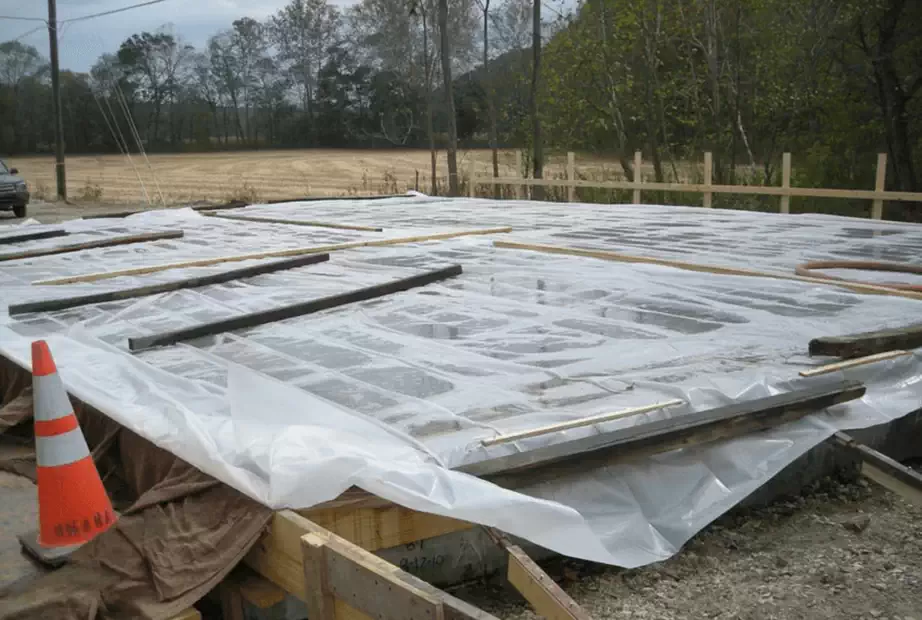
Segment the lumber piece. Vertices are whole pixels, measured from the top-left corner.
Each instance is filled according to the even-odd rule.
[[[899,349],[907,350],[922,347],[922,323],[905,327],[838,336],[817,338],[810,341],[809,346],[809,356],[834,356],[849,359]]]
[[[907,501],[922,508],[922,475],[878,451],[858,442],[844,432],[838,432],[833,437],[835,442],[853,452],[862,461],[860,474],[904,498]]]
[[[817,376],[851,368],[861,366],[891,359],[902,356],[911,355],[911,351],[897,350],[877,354],[825,365],[798,372],[801,377],[810,377]]]
[[[33,258],[107,247],[168,239],[174,239],[183,237],[183,231],[164,231],[153,233],[146,233],[107,238],[98,240],[49,248],[36,249],[0,255],[0,262],[7,261]]]
[[[368,615],[378,618],[396,618],[389,615],[380,615],[378,607],[385,609],[383,599],[390,597],[390,588],[402,590],[400,601],[408,590],[425,593],[426,599],[419,604],[429,605],[434,599],[441,605],[444,620],[496,620],[494,616],[456,598],[405,572],[396,566],[351,543],[290,510],[275,512],[268,534],[253,547],[244,560],[248,566],[289,593],[305,601],[317,591],[317,576],[324,570],[329,580],[320,606],[334,598],[334,618],[365,618],[366,614],[352,607],[350,601],[338,599],[336,593],[348,592],[348,588],[355,588],[359,582],[351,580],[374,574],[379,583],[363,581],[365,589],[374,588],[379,596],[370,598],[375,606]],[[342,566],[347,566],[348,583],[340,583]],[[329,571],[330,557],[336,555],[337,570]],[[326,563],[317,568],[318,555]],[[307,534],[306,545],[301,541]],[[305,566],[305,557],[311,565]],[[306,587],[309,579],[312,587]],[[360,604],[354,598],[351,603]],[[332,617],[328,614],[319,618]],[[395,616],[399,618],[416,616]]]
[[[62,229],[52,229],[39,232],[33,232],[24,234],[0,236],[0,244],[16,243],[37,240],[67,236],[69,233]]]
[[[352,303],[363,301],[426,285],[462,274],[462,269],[459,264],[448,267],[348,292],[268,310],[261,311],[150,336],[132,338],[128,339],[129,350],[136,351],[153,347],[170,345],[182,341],[260,325],[306,315]]]
[[[581,470],[619,460],[640,457],[748,434],[789,422],[834,405],[859,398],[865,394],[865,388],[860,382],[842,381],[829,386],[802,389],[661,420],[499,457],[463,466],[458,469],[468,474],[485,477],[502,486],[515,486],[518,474],[540,466],[545,475],[559,475],[567,469]],[[553,462],[558,465],[552,468],[545,467]]]
[[[383,228],[358,225],[319,221],[265,217],[260,216],[238,215],[230,215],[218,213],[213,213],[205,211],[203,214],[210,217],[236,221],[293,225],[338,229],[373,232],[382,232]]]
[[[684,400],[678,399],[669,400],[638,407],[629,408],[615,412],[591,416],[517,432],[497,436],[481,440],[482,445],[487,446],[499,444],[561,431],[603,423],[668,407],[684,404]]]
[[[487,533],[495,543],[508,553],[507,579],[531,605],[539,615],[548,620],[592,620],[590,616],[533,560],[528,556],[520,546],[514,544],[501,532],[489,527],[484,527]]]
[[[185,289],[199,287],[252,277],[273,272],[301,267],[329,260],[329,254],[311,254],[295,258],[265,263],[259,265],[202,276],[197,276],[158,284],[67,298],[29,302],[11,305],[8,309],[10,316],[33,312],[54,311],[86,305],[116,301]]]
[[[169,619],[172,620],[201,620],[202,618],[201,614],[198,610],[193,607],[190,607]]]
[[[358,241],[320,246],[305,247],[204,259],[200,259],[104,272],[34,281],[33,285],[53,285],[89,282],[128,275],[138,275],[158,272],[171,269],[211,265],[226,262],[276,257],[285,257],[365,247],[378,247],[430,241],[436,241],[475,235],[486,235],[512,232],[510,227],[491,228],[468,230],[420,235],[387,239]]]
[[[922,293],[891,288],[886,286],[800,276],[777,272],[769,272],[744,268],[726,267],[644,256],[625,254],[617,252],[560,246],[503,241],[494,241],[494,247],[594,258],[619,262],[652,264],[699,272],[727,275],[770,278],[802,282],[847,289],[859,293],[889,295],[918,300],[922,300]]]
[[[412,510],[371,496],[369,506],[352,504],[336,505],[321,505],[305,510],[296,511],[320,526],[369,551],[391,548],[425,539],[471,528],[472,524],[468,522]]]

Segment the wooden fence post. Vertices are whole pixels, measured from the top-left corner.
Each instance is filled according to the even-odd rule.
[[[789,189],[790,187],[791,175],[791,153],[785,152],[783,153],[782,168],[782,188]],[[790,213],[790,195],[783,195],[781,201],[780,212],[785,214]]]
[[[641,170],[642,166],[642,155],[641,151],[636,151],[634,155],[634,183],[636,187],[633,192],[633,204],[641,204],[641,191],[639,186],[642,182],[642,174]]]
[[[568,202],[576,202],[576,188],[573,183],[575,180],[575,152],[568,152],[568,160],[567,177],[569,182],[568,189]]]
[[[887,164],[887,153],[878,153],[875,191],[880,192],[885,191],[886,172]],[[881,220],[883,215],[883,200],[879,199],[874,199],[872,206],[871,218],[877,220]]]
[[[703,176],[704,174],[703,184],[707,187],[712,185],[713,172],[712,153],[710,152],[704,152],[704,167]],[[706,208],[712,208],[712,200],[713,194],[707,191],[703,193],[703,206]]]
[[[473,153],[470,154],[471,158],[468,164],[468,196],[472,199],[475,195],[475,162],[473,157]]]
[[[523,173],[523,161],[522,154],[521,150],[515,150],[515,176],[520,178]],[[514,188],[515,190],[515,195],[516,199],[522,199],[522,190],[524,186],[517,183]]]

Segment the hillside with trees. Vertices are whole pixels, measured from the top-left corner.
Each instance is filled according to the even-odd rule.
[[[174,152],[277,147],[448,147],[453,132],[462,146],[543,148],[552,152],[572,150],[615,158],[627,179],[633,178],[632,153],[641,149],[659,181],[678,177],[680,163],[712,150],[716,182],[734,183],[742,165],[765,182],[777,182],[781,152],[795,152],[802,182],[815,186],[872,186],[874,152],[889,153],[888,189],[922,192],[922,5],[914,0],[585,0],[572,9],[528,0],[365,0],[343,11],[326,0],[293,0],[265,22],[242,16],[197,50],[170,27],[135,34],[97,61],[89,73],[61,73],[67,153],[119,152],[142,143],[147,150]],[[16,40],[0,44],[0,154],[49,152],[53,143],[49,71],[43,53]],[[541,69],[534,75],[534,9],[544,10],[539,29]]]

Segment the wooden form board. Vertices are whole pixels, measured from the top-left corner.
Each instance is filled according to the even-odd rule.
[[[143,275],[172,269],[205,266],[229,262],[276,257],[287,257],[365,247],[376,247],[442,240],[466,236],[508,233],[512,231],[512,227],[499,227],[494,228],[466,230],[387,239],[360,241],[320,246],[313,246],[193,260],[117,270],[42,280],[32,282],[33,285],[56,285],[95,281],[129,275]]]
[[[401,620],[411,618],[423,618],[435,620],[496,620],[493,616],[449,595],[298,514],[287,509],[274,515],[269,534],[257,543],[245,559],[246,564],[269,580],[307,603],[311,620],[377,618],[381,620]]]
[[[822,337],[809,341],[809,355],[814,356],[833,356],[845,358],[861,357],[898,349],[913,349],[922,347],[922,325],[914,325],[902,328],[883,330],[831,337]]]
[[[861,461],[861,471],[862,475],[902,497],[907,501],[922,508],[922,475],[885,455],[880,452],[858,442],[845,433],[840,432],[832,436],[835,442],[852,451]]]
[[[899,296],[910,299],[922,300],[922,293],[895,289],[884,286],[806,277],[776,272],[767,272],[749,269],[717,266],[658,258],[625,254],[617,252],[560,246],[503,241],[494,241],[495,247],[584,257],[630,263],[642,263],[659,265],[698,272],[737,276],[758,277],[796,281],[842,288],[861,293]]]
[[[670,418],[532,449],[463,466],[459,470],[472,475],[486,477],[500,485],[514,488],[519,481],[517,473],[541,467],[539,474],[560,476],[571,470],[583,470],[620,459],[635,458],[743,435],[773,427],[863,396],[866,388],[858,382],[843,381],[828,386],[802,389],[707,410],[679,415]],[[556,462],[556,467],[546,467]]]
[[[348,506],[329,508],[321,507],[300,511],[318,525],[369,551],[374,551],[393,547],[472,527],[470,523],[411,510],[391,503],[382,506],[368,507],[356,507]],[[298,541],[303,531],[281,512],[275,515],[270,525],[269,534],[255,546],[246,559],[247,565],[286,591],[303,597],[301,575],[303,563]]]

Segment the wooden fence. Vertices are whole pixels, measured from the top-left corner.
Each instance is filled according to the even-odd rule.
[[[791,153],[783,153],[781,186],[732,185],[716,185],[712,183],[713,175],[712,155],[709,151],[704,154],[704,183],[671,183],[645,182],[639,173],[634,181],[598,181],[578,179],[574,152],[569,152],[567,162],[567,179],[542,179],[510,177],[475,176],[473,159],[469,162],[468,183],[469,196],[474,197],[476,185],[510,185],[515,187],[517,197],[521,197],[521,188],[530,186],[567,187],[568,202],[576,202],[576,188],[582,187],[591,188],[633,190],[633,204],[641,204],[643,191],[689,192],[703,194],[703,207],[712,207],[713,194],[717,193],[780,196],[780,213],[790,213],[790,197],[830,198],[872,200],[871,218],[879,220],[883,218],[884,201],[922,202],[922,192],[907,192],[885,191],[887,160],[886,152],[878,155],[875,190],[858,190],[791,187]],[[634,152],[634,170],[640,171],[643,161],[641,152]],[[521,171],[521,152],[516,153],[516,169]]]

